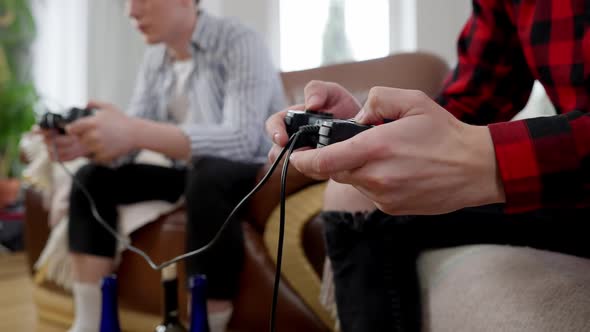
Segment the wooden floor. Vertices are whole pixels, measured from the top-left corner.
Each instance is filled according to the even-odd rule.
[[[0,253],[0,331],[29,332],[64,332],[63,328],[56,327],[43,322],[38,323],[36,314],[32,298],[32,282],[29,275],[24,254],[4,254]]]

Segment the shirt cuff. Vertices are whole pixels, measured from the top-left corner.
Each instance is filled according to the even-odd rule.
[[[541,193],[542,189],[541,182],[541,175],[535,152],[534,142],[531,137],[529,130],[525,121],[514,121],[488,125],[494,145],[497,162],[504,188],[506,200],[506,206],[505,208],[507,213],[518,213],[537,209],[541,207]]]

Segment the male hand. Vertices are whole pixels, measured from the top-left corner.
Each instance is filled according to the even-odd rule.
[[[373,88],[365,105],[357,117],[357,121],[363,124],[380,124],[385,119],[392,119],[396,121],[369,129],[348,140],[322,148],[294,153],[291,158],[292,164],[304,174],[317,178],[331,178],[338,182],[353,185],[376,204],[379,209],[392,215],[441,214],[467,207],[501,202],[505,200],[502,184],[497,169],[493,144],[488,128],[468,125],[461,122],[421,92],[388,88]]]
[[[59,160],[65,162],[73,160],[87,155],[88,151],[85,147],[75,135],[61,135],[55,130],[50,130],[38,129],[37,132],[42,135],[49,155],[51,160],[55,161]]]
[[[135,148],[133,119],[129,117],[111,104],[99,102],[90,102],[87,107],[94,108],[99,110],[94,116],[82,118],[70,124],[66,128],[68,134],[77,136],[88,151],[90,156],[93,161],[101,163],[107,163],[132,151]]]
[[[305,105],[296,105],[273,115],[266,121],[266,131],[275,144],[269,153],[269,161],[274,162],[281,150],[289,140],[286,130],[284,119],[288,110],[312,110],[322,112],[333,113],[336,118],[341,118],[345,119],[353,117],[357,114],[361,107],[360,103],[345,89],[341,86],[335,83],[319,81],[311,81],[306,86],[304,90],[305,100]]]

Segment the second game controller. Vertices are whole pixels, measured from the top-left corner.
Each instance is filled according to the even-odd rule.
[[[44,113],[39,121],[39,126],[43,129],[53,129],[57,130],[61,134],[65,134],[65,128],[68,124],[85,117],[94,115],[97,110],[85,108],[74,108],[69,109],[66,113],[56,113],[48,112]]]
[[[317,146],[319,148],[346,140],[364,131],[373,127],[373,126],[359,124],[352,120],[345,120],[335,119],[333,120],[323,121],[320,128]]]
[[[321,125],[321,121],[333,119],[333,115],[330,113],[323,113],[312,111],[307,111],[289,110],[284,120],[286,127],[287,133],[290,137],[298,131],[300,127],[308,125]],[[300,137],[297,142],[295,148],[306,147],[316,148],[318,141],[318,135],[306,135]]]

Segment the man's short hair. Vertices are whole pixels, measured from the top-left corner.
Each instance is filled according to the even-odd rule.
[[[200,1],[201,0],[195,0],[195,3],[198,5]]]

